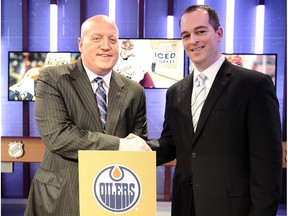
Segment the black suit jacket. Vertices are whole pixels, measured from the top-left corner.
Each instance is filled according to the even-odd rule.
[[[25,214],[30,216],[35,215],[44,216],[49,215],[70,216],[75,216],[79,215],[79,196],[78,173],[78,150],[119,150],[119,138],[124,138],[130,133],[134,133],[147,140],[147,130],[146,107],[144,89],[137,83],[115,72],[112,72],[109,90],[109,101],[106,119],[106,133],[103,132],[95,96],[92,90],[91,84],[80,60],[77,63],[47,68],[41,72],[38,78],[35,107],[35,116],[40,134],[46,147],[45,157],[34,177],[31,187]]]
[[[196,132],[193,132],[191,109],[191,95],[193,86],[193,74],[175,84],[167,90],[164,127],[159,141],[160,147],[157,151],[157,164],[159,165],[177,158],[177,163],[174,174],[173,183],[172,216],[190,216],[194,203],[197,216],[248,216],[269,216],[276,215],[281,188],[282,153],[281,140],[281,130],[279,112],[279,107],[275,92],[275,88],[271,80],[267,75],[249,70],[236,66],[225,60],[217,74],[202,110]]]

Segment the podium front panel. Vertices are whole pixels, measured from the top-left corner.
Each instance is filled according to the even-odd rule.
[[[80,216],[89,216],[93,215],[106,216],[116,215],[131,216],[156,216],[156,156],[155,152],[134,152],[81,150],[78,154],[79,162],[79,186]]]

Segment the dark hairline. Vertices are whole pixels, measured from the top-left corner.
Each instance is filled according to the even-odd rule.
[[[216,32],[220,26],[220,23],[218,15],[216,11],[212,8],[206,5],[192,5],[188,7],[187,7],[183,13],[182,14],[179,20],[179,25],[181,29],[181,20],[183,16],[184,15],[198,10],[199,9],[204,10],[208,12],[209,19],[209,23],[213,26],[213,28],[215,31]]]

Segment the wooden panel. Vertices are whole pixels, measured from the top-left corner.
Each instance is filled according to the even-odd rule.
[[[176,159],[172,161],[164,164],[162,165],[165,166],[165,170],[164,187],[164,201],[170,201],[171,199],[171,167],[176,165]]]
[[[282,166],[283,168],[287,168],[287,142],[282,142],[282,148],[283,152],[282,161]]]
[[[176,159],[172,161],[167,163],[163,164],[163,166],[175,166],[176,164]]]
[[[42,141],[40,137],[1,137],[1,161],[6,162],[41,162],[43,159],[45,151],[45,146]],[[15,158],[11,157],[8,153],[9,145],[10,142],[15,142],[13,141],[22,142],[23,144],[24,153],[23,156],[19,158]],[[282,166],[283,168],[287,168],[287,143],[283,141],[282,145],[283,151],[283,162]],[[164,166],[175,166],[176,164],[176,160],[164,164]]]
[[[1,161],[6,162],[40,162],[43,160],[46,147],[45,146],[42,141],[40,137],[1,137]],[[18,158],[11,157],[8,152],[9,148],[9,143],[11,142],[22,142],[23,145],[24,155]]]
[[[43,159],[46,147],[45,146],[42,141],[40,137],[1,137],[1,161],[4,162],[41,162]],[[164,196],[165,196],[164,200],[166,201],[170,201],[171,191],[170,192],[171,182],[171,166],[175,166],[176,164],[176,160],[171,161],[171,162],[164,164],[165,168],[165,180],[164,184],[165,189]],[[9,145],[10,142],[15,142],[13,141],[22,142],[23,144],[24,153],[23,156],[19,158],[15,158],[11,157],[8,153]],[[282,166],[283,168],[287,168],[287,143],[283,141],[282,145],[283,151],[283,161]]]

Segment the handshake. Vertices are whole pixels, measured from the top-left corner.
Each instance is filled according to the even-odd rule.
[[[131,133],[125,138],[120,138],[119,151],[152,151],[148,144],[143,139],[136,135]]]

